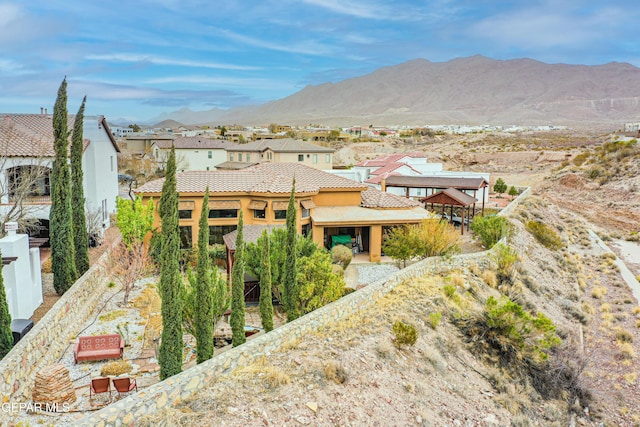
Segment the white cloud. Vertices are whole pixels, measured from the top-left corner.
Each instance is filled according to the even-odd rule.
[[[187,60],[168,58],[153,55],[137,54],[104,54],[102,55],[89,55],[84,58],[88,60],[103,61],[125,62],[138,63],[144,62],[161,65],[170,65],[187,67],[204,68],[231,70],[260,70],[262,67],[252,66],[248,66],[199,61],[195,60]]]

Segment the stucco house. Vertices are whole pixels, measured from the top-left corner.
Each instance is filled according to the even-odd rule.
[[[334,149],[313,144],[300,140],[288,138],[282,139],[270,139],[257,141],[245,144],[239,144],[231,148],[227,148],[227,161],[232,162],[261,163],[265,162],[281,163],[294,162],[312,167],[316,169],[327,170],[333,168],[333,157]]]
[[[298,163],[261,163],[241,170],[187,171],[176,174],[179,209],[181,239],[183,247],[190,246],[198,234],[203,197],[206,187],[210,189],[209,210],[209,244],[224,243],[223,236],[237,229],[239,212],[243,212],[245,225],[276,225],[285,223],[287,208],[293,180],[295,181],[298,231],[304,235],[310,234],[315,242],[329,249],[339,235],[341,241],[351,240],[354,252],[366,252],[373,263],[381,260],[383,234],[390,227],[411,223],[417,223],[431,215],[418,202],[374,189],[366,185]],[[136,190],[145,200],[152,198],[158,202],[161,195],[164,179],[159,179],[145,184]],[[160,219],[156,209],[155,227],[160,227]]]
[[[50,195],[50,175],[54,158],[54,143],[52,114],[2,114],[0,118],[0,213],[4,218],[16,205],[16,197],[24,195],[23,205],[28,211],[28,216],[38,219],[43,230],[41,236],[48,237],[48,227],[51,202]],[[110,214],[116,212],[115,199],[118,194],[118,157],[119,149],[104,116],[85,116],[83,124],[84,150],[82,160],[84,193],[86,200],[86,209],[97,214],[103,230],[110,226]],[[38,170],[37,177],[27,192],[16,193],[16,189],[27,175],[34,173]],[[69,129],[73,129],[75,115],[69,115]]]
[[[162,170],[164,169],[172,144],[175,148],[178,171],[193,170],[214,170],[217,164],[224,163],[227,159],[226,149],[237,146],[233,142],[215,139],[211,139],[201,136],[193,137],[177,137],[173,140],[161,140],[153,141],[151,147],[152,156]]]

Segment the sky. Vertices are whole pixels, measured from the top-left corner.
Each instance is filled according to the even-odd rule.
[[[635,0],[595,1],[591,0],[463,1],[435,0],[250,0],[222,1],[179,0],[46,0],[0,1],[0,113],[39,113],[42,106],[52,112],[58,87],[66,75],[68,86],[68,113],[76,113],[83,96],[87,95],[86,115],[105,115],[109,121],[143,123],[161,114],[185,108],[197,111],[263,103],[293,94],[308,85],[336,82],[370,73],[380,67],[396,65],[420,57],[437,63],[478,54],[501,60],[529,57],[547,63],[596,65],[624,61],[640,68],[640,7]]]

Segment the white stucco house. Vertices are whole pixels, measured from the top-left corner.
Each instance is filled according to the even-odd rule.
[[[194,137],[176,137],[173,141],[163,140],[154,141],[151,146],[151,152],[160,169],[164,169],[172,144],[175,148],[177,168],[178,172],[182,172],[186,170],[216,170],[215,166],[226,161],[227,157],[226,149],[237,145],[229,141],[208,138],[203,136],[196,136]]]
[[[51,204],[50,193],[50,176],[54,155],[54,143],[52,114],[0,114],[0,217],[4,223],[8,215],[18,206],[27,211],[27,216],[38,219],[43,230],[39,237],[48,237],[49,212]],[[83,124],[84,149],[82,163],[84,175],[83,184],[87,211],[98,216],[103,231],[110,227],[110,214],[116,211],[115,200],[118,193],[118,157],[119,149],[104,116],[85,116]],[[30,181],[32,186],[26,191],[18,190],[21,182]],[[73,129],[75,116],[69,115],[69,130]],[[24,178],[36,175],[35,179]]]
[[[483,179],[488,183],[490,178],[490,174],[470,171],[444,171],[442,163],[429,162],[424,154],[419,152],[407,152],[409,153],[389,154],[360,162],[349,169],[359,174],[364,183],[377,189],[401,196],[418,199],[432,194],[439,189],[433,188],[426,188],[418,186],[419,180],[407,180],[407,182],[416,182],[416,187],[386,186],[385,181],[390,177],[421,177],[433,179],[440,178],[443,183],[450,179],[468,179],[472,180]],[[475,197],[484,197],[484,201],[488,203],[489,191],[480,193],[471,189],[460,189]]]

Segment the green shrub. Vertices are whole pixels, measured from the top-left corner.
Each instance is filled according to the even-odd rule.
[[[525,223],[525,227],[542,245],[551,250],[558,250],[564,247],[564,243],[556,231],[547,225],[541,222],[532,220]]]
[[[394,321],[392,328],[392,332],[395,336],[394,345],[399,348],[407,344],[413,346],[416,342],[418,337],[418,333],[415,327],[411,324],[400,321]]]
[[[516,264],[519,258],[516,250],[504,244],[499,244],[495,248],[491,257],[496,264],[497,276],[499,283],[511,283],[514,275]]]
[[[456,289],[456,287],[452,285],[444,285],[443,287],[443,291],[446,297],[451,298],[455,295]]]
[[[498,216],[476,216],[472,221],[470,226],[476,237],[486,249],[490,249],[501,239],[508,236],[510,232],[510,225],[506,218]]]
[[[589,156],[589,153],[585,152],[577,155],[574,157],[573,162],[576,166],[580,166],[586,161]]]
[[[343,245],[336,245],[331,249],[332,263],[340,266],[345,270],[352,260],[353,255],[352,254],[352,250],[347,247]]]
[[[442,315],[440,312],[433,312],[429,314],[428,321],[430,326],[435,330],[441,321]]]
[[[535,317],[528,313],[518,304],[505,297],[497,299],[492,296],[486,302],[484,313],[485,338],[492,346],[500,351],[501,355],[520,359],[524,358],[537,363],[547,360],[549,350],[562,343],[556,332],[556,327],[550,319],[540,312]]]

